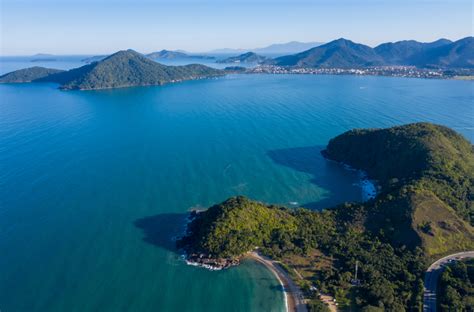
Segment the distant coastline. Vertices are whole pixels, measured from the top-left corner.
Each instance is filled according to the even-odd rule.
[[[201,64],[190,64],[179,66],[168,66],[152,60],[163,59],[213,59],[212,55],[190,55],[177,51],[164,50],[145,55],[129,49],[117,52],[109,56],[97,56],[81,60],[90,64],[59,73],[50,74],[57,69],[38,67],[23,68],[0,76],[0,83],[55,82],[60,83],[60,88],[66,90],[76,89],[87,90],[109,89],[139,86],[162,85],[167,83],[221,76],[228,74],[313,74],[336,75],[381,76],[412,78],[423,78],[469,80],[474,80],[474,37],[468,37],[455,41],[441,39],[427,43],[412,41],[403,41],[382,44],[374,48],[342,38],[309,49],[299,53],[272,58],[250,52],[215,61],[218,63],[241,64],[259,64],[255,67],[231,66],[223,70]],[[31,61],[36,62],[40,60],[47,62],[50,58],[35,58]]]
[[[291,67],[271,65],[262,65],[239,72],[241,73],[254,74],[284,74],[307,75],[344,75],[367,76],[380,76],[389,77],[412,78],[435,79],[442,79],[465,80],[470,81],[474,80],[474,70],[468,69],[452,69],[448,70],[440,69],[433,69],[417,68],[413,66],[383,66],[359,68],[340,68],[336,67],[332,68]]]

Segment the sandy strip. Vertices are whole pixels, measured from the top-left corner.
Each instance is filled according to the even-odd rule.
[[[302,293],[298,286],[297,286],[283,269],[274,261],[255,252],[251,252],[247,254],[247,258],[249,258],[259,262],[266,266],[277,278],[282,286],[284,290],[286,309],[289,312],[308,312],[306,305],[304,302]]]

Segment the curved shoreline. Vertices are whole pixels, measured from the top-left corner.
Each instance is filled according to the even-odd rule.
[[[248,252],[246,257],[262,264],[273,273],[283,287],[286,309],[287,312],[308,312],[306,305],[304,301],[302,292],[299,288],[282,268],[278,266],[276,262],[261,255],[256,252]]]

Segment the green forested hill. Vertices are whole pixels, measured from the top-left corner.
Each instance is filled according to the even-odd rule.
[[[448,265],[446,270],[441,274],[438,291],[438,303],[439,301],[438,309],[442,312],[461,311],[465,311],[469,312],[474,310],[474,260],[461,261]]]
[[[274,233],[279,232],[285,232],[292,233],[296,231],[296,222],[295,218],[288,214],[288,210],[275,207],[269,207],[261,203],[252,201],[243,197],[235,197],[229,199],[222,203],[211,207],[204,213],[200,213],[192,223],[190,223],[188,230],[192,234],[180,243],[189,246],[188,252],[204,252],[215,257],[235,257],[253,249],[257,246],[263,246],[271,240]]]
[[[395,200],[405,200],[396,204],[397,214],[403,206],[415,230],[424,227],[417,222],[431,223],[425,225],[426,230],[430,226],[444,232],[452,230],[453,236],[457,230],[473,234],[471,227],[474,223],[474,156],[473,145],[454,131],[445,127],[426,123],[418,123],[386,129],[362,130],[353,130],[336,137],[329,142],[325,155],[331,159],[345,163],[359,169],[365,170],[371,178],[376,179],[382,188],[375,207],[379,206],[385,207],[379,211],[390,213],[391,202]],[[450,217],[443,224],[434,220],[440,214]],[[430,202],[430,207],[421,208],[426,202]],[[430,236],[424,238],[431,240]],[[419,233],[423,239],[423,233]]]
[[[0,83],[17,82],[55,82],[61,84],[60,88],[68,90],[72,89],[89,90],[140,86],[161,85],[166,83],[220,76],[224,75],[224,71],[197,64],[181,66],[168,66],[157,63],[138,53],[132,50],[120,51],[101,60],[78,68],[65,71],[56,71],[58,70],[32,68],[16,71],[0,77]]]
[[[76,70],[77,75],[62,85],[61,88],[66,89],[80,89],[82,90],[93,89],[116,88],[134,86],[159,85],[171,82],[209,77],[222,75],[221,71],[202,65],[168,66],[157,63],[132,50],[120,51],[98,62],[87,65]]]
[[[365,45],[356,43],[346,39],[341,38],[303,52],[297,54],[279,57],[273,60],[275,64],[281,66],[319,67],[338,68],[355,68],[371,66],[383,65],[384,61],[373,49]]]
[[[412,40],[408,40],[391,43],[384,43],[374,48],[361,44],[355,43],[349,40],[341,38],[299,53],[276,58],[271,62],[276,65],[283,66],[345,68],[362,68],[370,66],[391,66],[395,65],[408,66],[415,66],[421,68],[473,68],[474,64],[474,37],[467,37],[454,42],[444,39],[440,39],[436,41],[427,43],[419,42]]]
[[[366,309],[393,311],[416,310],[420,308],[423,288],[422,277],[428,259],[445,254],[474,247],[474,231],[471,225],[473,204],[473,176],[474,152],[471,144],[461,136],[448,128],[426,123],[420,123],[386,129],[352,130],[330,141],[324,155],[329,158],[367,171],[370,177],[377,180],[380,185],[380,190],[376,198],[364,203],[348,203],[319,212],[302,209],[292,210],[251,201],[242,197],[234,198],[198,214],[189,226],[187,235],[180,241],[180,245],[191,252],[202,253],[216,257],[237,257],[256,247],[269,256],[281,259],[288,267],[298,268],[304,278],[299,282],[304,289],[308,289],[311,284],[336,296],[342,306],[351,304]],[[359,263],[359,287],[351,287],[355,263]],[[313,293],[307,290],[307,297],[312,298]]]
[[[374,48],[375,52],[383,58],[387,64],[400,65],[423,65],[418,62],[422,62],[425,54],[432,50],[453,43],[450,40],[442,38],[433,42],[420,42],[413,40],[406,40],[395,42],[382,43]]]

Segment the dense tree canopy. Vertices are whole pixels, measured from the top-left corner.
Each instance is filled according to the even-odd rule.
[[[252,201],[242,197],[232,198],[197,215],[188,227],[188,233],[179,243],[189,251],[202,253],[216,257],[238,257],[258,246],[265,255],[284,260],[285,265],[297,265],[293,259],[300,257],[312,259],[303,266],[307,273],[301,283],[309,299],[314,296],[308,285],[316,286],[320,291],[330,293],[337,297],[342,305],[355,305],[366,311],[417,311],[421,308],[423,288],[423,273],[430,258],[441,254],[474,247],[474,232],[468,221],[472,221],[472,187],[474,180],[474,155],[472,145],[453,131],[441,126],[422,123],[380,130],[361,130],[351,131],[331,140],[325,153],[327,157],[367,171],[370,177],[376,179],[381,187],[377,197],[364,203],[347,203],[322,211],[283,208]],[[448,290],[452,301],[456,303],[457,294],[454,290]],[[318,303],[311,304],[311,309],[318,311]],[[356,281],[354,269],[358,263],[358,275]]]
[[[439,308],[441,312],[456,311],[463,311],[470,312],[474,311],[474,260],[470,260],[463,262],[457,262],[447,267],[443,273],[440,279],[438,293]]]

